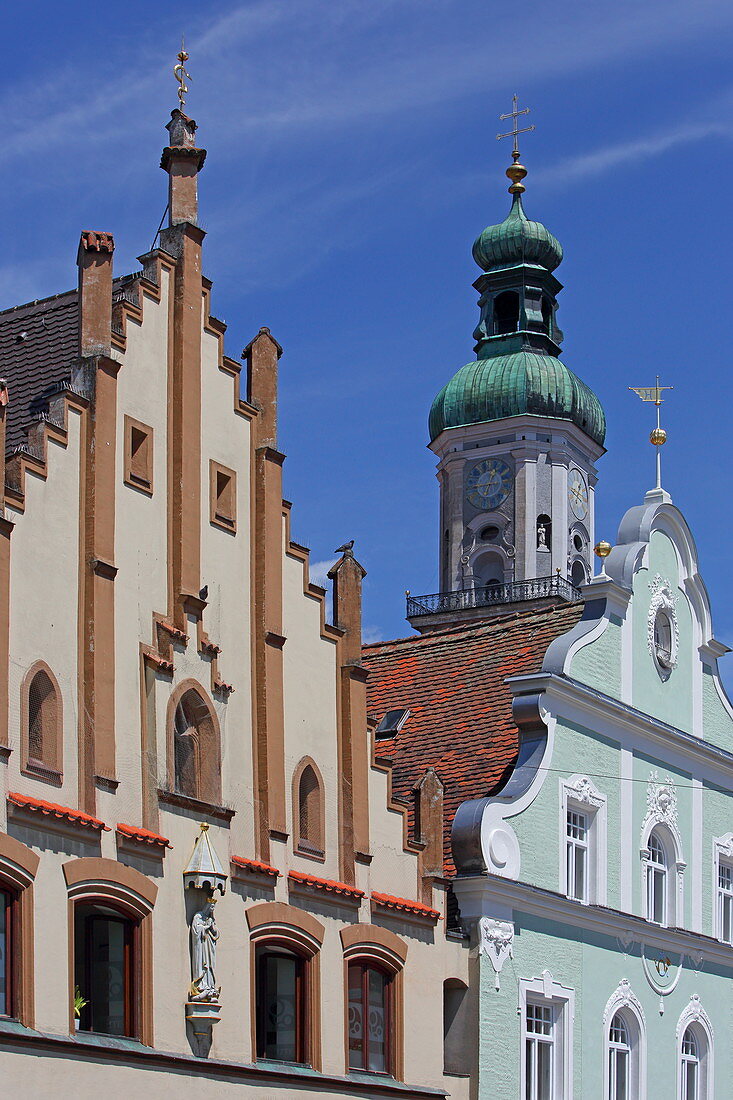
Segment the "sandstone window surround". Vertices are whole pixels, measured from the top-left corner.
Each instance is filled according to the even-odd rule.
[[[4,984],[3,995],[0,999],[0,1014],[17,1020],[26,1027],[33,1028],[35,1023],[34,1014],[34,909],[33,888],[40,857],[21,842],[6,834],[0,832],[0,897],[4,911],[4,945],[5,949],[3,975]]]
[[[172,694],[168,706],[167,720],[168,740],[168,784],[170,792],[214,806],[219,806],[221,801],[221,747],[219,723],[213,706],[201,685],[195,680],[185,680],[178,685]]]
[[[60,787],[63,777],[63,707],[61,690],[51,668],[44,661],[38,661],[26,672],[21,689],[21,770],[25,774]]]
[[[320,771],[314,761],[309,757],[304,757],[299,763],[294,773],[292,786],[293,802],[293,824],[292,829],[295,840],[295,849],[299,854],[323,862],[325,855],[325,797],[324,784]]]
[[[404,1075],[403,1058],[404,1028],[403,993],[403,979],[407,953],[407,943],[394,933],[377,925],[355,924],[341,930],[345,972],[345,1030],[346,1072],[367,1072],[386,1073],[401,1081]],[[366,1025],[371,1016],[375,1028]]]
[[[235,471],[213,460],[210,460],[210,523],[233,534],[237,528],[237,504],[236,475]]]
[[[116,1020],[114,1034],[134,1038],[147,1045],[153,1046],[153,992],[152,915],[158,888],[154,882],[140,872],[115,860],[98,857],[85,857],[69,861],[62,866],[68,892],[69,948],[69,1031],[76,1032],[74,998],[76,987],[90,1004],[81,1013],[82,1030],[92,1030],[99,1020]],[[113,981],[121,983],[121,1008],[105,1003],[105,994],[96,987]],[[103,939],[107,936],[110,944],[109,963],[94,957],[95,944],[89,939],[96,934]],[[120,950],[115,953],[111,937],[116,935]],[[100,956],[106,956],[108,950],[99,942]],[[108,923],[108,927],[94,926],[94,920]],[[119,972],[112,972],[117,963]]]
[[[326,929],[313,915],[282,902],[264,902],[250,907],[245,912],[250,932],[251,954],[251,1036],[253,1057],[262,1060],[272,1059],[294,1061],[321,1070],[320,969],[320,951]],[[271,1010],[277,995],[283,994],[283,1003],[276,1013]],[[290,1055],[284,1059],[281,1052]]]
[[[154,435],[153,428],[126,414],[124,420],[124,483],[149,495],[153,494],[154,486],[153,473],[154,469],[153,452]]]

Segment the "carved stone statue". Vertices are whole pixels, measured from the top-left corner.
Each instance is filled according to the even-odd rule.
[[[219,936],[214,914],[215,898],[209,897],[202,909],[194,914],[191,924],[191,956],[192,980],[189,992],[189,1001],[214,1003],[218,1001],[221,990],[216,984],[216,946]]]
[[[545,523],[539,523],[537,529],[537,545],[538,549],[547,549],[547,528]]]

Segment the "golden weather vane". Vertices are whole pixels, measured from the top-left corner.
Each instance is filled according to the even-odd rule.
[[[657,489],[661,489],[661,446],[667,441],[667,434],[660,424],[660,407],[664,399],[662,395],[663,391],[672,390],[672,386],[661,386],[657,374],[655,387],[629,387],[642,401],[653,403],[656,407],[657,424],[650,434],[650,441],[657,449],[656,455]]]
[[[184,37],[182,37],[181,49],[177,56],[178,62],[173,68],[173,74],[179,85],[178,94],[180,109],[182,112],[185,105],[185,98],[189,89],[185,82],[192,79],[185,67],[185,62],[189,59],[189,55],[185,49]]]
[[[512,111],[499,116],[500,121],[513,119],[513,129],[506,133],[500,133],[496,134],[497,141],[507,137],[513,137],[513,164],[506,170],[506,174],[512,182],[509,191],[513,194],[520,194],[526,190],[521,181],[527,176],[527,171],[519,162],[520,155],[518,144],[518,134],[532,131],[536,128],[534,124],[522,128],[518,127],[519,116],[530,114],[530,108],[518,109],[518,95],[514,93]]]

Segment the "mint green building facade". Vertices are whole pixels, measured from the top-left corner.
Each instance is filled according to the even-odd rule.
[[[733,713],[720,681],[716,662],[726,649],[713,639],[709,601],[699,574],[694,540],[682,516],[663,490],[654,490],[624,517],[605,571],[586,586],[584,616],[575,628],[550,645],[539,675],[511,679],[514,713],[521,735],[520,761],[501,794],[461,806],[452,829],[459,876],[454,884],[464,925],[472,930],[478,949],[479,1017],[479,1095],[499,1100],[575,1098],[708,1100],[733,1096],[733,970],[731,877],[733,865]],[[535,1035],[538,1008],[543,1035]]]

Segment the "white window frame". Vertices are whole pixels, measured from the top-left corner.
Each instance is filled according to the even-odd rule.
[[[627,979],[622,979],[617,988],[608,1000],[604,1010],[603,1023],[603,1100],[613,1100],[610,1096],[610,1030],[612,1022],[617,1013],[621,1012],[629,1035],[630,1053],[629,1064],[628,1093],[630,1100],[647,1100],[646,1065],[646,1022],[642,1006],[633,992]]]
[[[664,850],[666,859],[665,917],[660,927],[682,927],[684,920],[684,873],[686,865],[682,855],[681,839],[678,830],[669,821],[648,815],[643,832],[640,852],[641,862],[641,893],[642,915],[645,920],[655,924],[650,915],[649,902],[649,877],[651,864],[649,842],[652,833],[656,832]]]
[[[697,994],[693,994],[678,1021],[676,1031],[676,1074],[677,1078],[676,1093],[677,1100],[684,1100],[682,1071],[683,1063],[682,1047],[685,1034],[688,1028],[692,1028],[698,1045],[699,1056],[698,1061],[699,1068],[698,1093],[696,1100],[711,1100],[715,1096],[714,1085],[714,1034],[711,1022]]]
[[[722,892],[719,881],[720,869],[721,865],[728,867],[733,871],[733,832],[720,837],[713,838],[712,876],[713,880],[713,936],[722,942],[733,944],[733,915],[731,926],[731,939],[725,940],[723,936],[723,915]]]
[[[573,989],[555,982],[550,970],[544,970],[540,978],[519,980],[519,1012],[521,1024],[520,1071],[520,1096],[526,1097],[526,1046],[531,1034],[527,1030],[527,1003],[536,1004],[551,1008],[553,1013],[553,1091],[552,1100],[573,1100],[573,1036],[575,993]]]
[[[560,779],[560,844],[559,877],[561,892],[569,898],[567,817],[569,811],[583,814],[587,821],[586,897],[579,903],[604,905],[607,901],[607,798],[586,775],[576,774],[567,779]]]
[[[617,1094],[615,1068],[618,1062],[618,1055],[625,1054],[627,1063],[626,1074],[626,1094],[623,1100],[631,1100],[630,1093],[632,1082],[633,1067],[632,1063],[633,1047],[633,1039],[629,1032],[629,1027],[623,1009],[618,1009],[611,1019],[609,1026],[609,1033],[607,1041],[607,1062],[606,1071],[608,1078],[608,1090],[611,1100],[616,1100]],[[611,1031],[615,1020],[620,1017],[629,1042],[623,1045],[614,1040],[611,1036]],[[614,1065],[614,1073],[610,1073],[612,1064]]]

